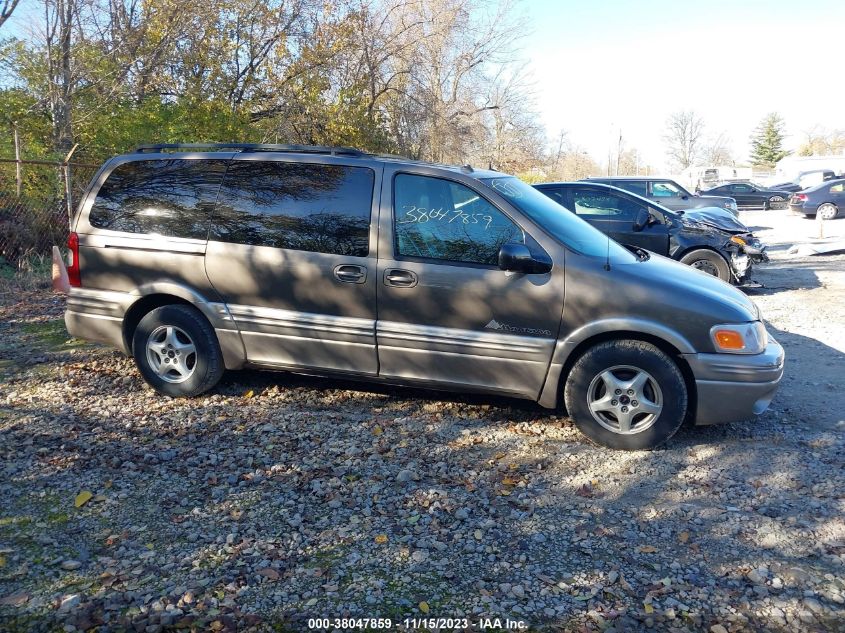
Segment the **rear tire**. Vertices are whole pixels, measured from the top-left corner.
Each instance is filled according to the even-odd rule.
[[[727,262],[722,256],[715,252],[707,249],[698,249],[686,253],[679,261],[703,272],[717,277],[723,281],[731,284],[732,278],[729,266]]]
[[[636,340],[618,340],[601,343],[587,350],[575,363],[567,378],[564,389],[565,407],[581,432],[594,442],[605,447],[623,450],[639,450],[655,448],[670,439],[682,425],[687,413],[688,394],[686,384],[678,366],[668,355],[652,344]]]
[[[152,310],[140,320],[133,337],[133,355],[137,366],[144,380],[160,393],[172,397],[192,397],[207,391],[215,386],[225,372],[221,349],[214,330],[202,314],[193,307],[182,305],[167,305]]]
[[[838,214],[838,208],[832,203],[824,203],[818,206],[817,213],[823,220],[831,220],[836,218]]]

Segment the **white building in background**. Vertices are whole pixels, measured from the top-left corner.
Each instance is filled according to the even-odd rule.
[[[797,180],[803,173],[827,170],[833,171],[837,175],[841,175],[845,174],[845,154],[840,155],[822,156],[805,156],[791,155],[784,158],[776,164],[775,177],[779,182]]]
[[[693,166],[688,168],[681,173],[681,178],[684,184],[693,190],[697,188],[706,189],[710,187],[714,187],[724,182],[742,180],[748,180],[752,179],[752,167],[722,166]]]

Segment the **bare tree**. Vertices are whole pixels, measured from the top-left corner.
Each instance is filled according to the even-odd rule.
[[[45,0],[44,4],[46,28],[45,34],[49,85],[48,91],[53,131],[53,141],[55,148],[64,151],[69,150],[73,143],[72,98],[74,87],[74,79],[71,68],[72,60],[72,37],[77,7],[77,0]]]
[[[812,128],[804,132],[806,140],[800,146],[797,153],[802,156],[825,155],[833,155],[845,152],[845,130],[837,130],[829,131],[817,125]]]
[[[730,148],[730,139],[724,131],[707,139],[702,148],[702,161],[704,165],[713,166],[732,165],[735,161]]]
[[[3,0],[0,4],[0,27],[2,27],[3,23],[11,16],[17,5],[20,0]]]
[[[667,121],[667,129],[663,139],[667,149],[667,154],[675,166],[683,170],[696,163],[701,151],[705,126],[702,118],[693,111],[680,111],[672,114]]]

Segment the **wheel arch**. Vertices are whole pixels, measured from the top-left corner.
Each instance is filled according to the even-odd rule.
[[[700,250],[704,250],[712,252],[720,256],[730,268],[730,263],[723,253],[713,246],[708,244],[702,244],[700,245],[695,245],[689,246],[673,254],[673,258],[680,262],[683,257],[692,252]]]
[[[133,351],[133,338],[138,325],[145,315],[157,308],[167,305],[184,305],[195,307],[193,303],[181,297],[175,295],[162,293],[155,293],[143,296],[134,302],[127,310],[123,319],[123,336],[125,348],[131,354]]]
[[[579,358],[589,349],[598,344],[615,340],[636,340],[650,343],[671,357],[682,374],[688,393],[688,407],[685,424],[694,419],[697,408],[697,395],[695,379],[692,370],[684,357],[684,353],[695,353],[688,341],[679,335],[666,336],[661,333],[639,329],[618,329],[594,332],[574,343],[571,338],[559,345],[555,352],[556,357],[562,348],[569,348],[565,356],[558,356],[560,361],[558,376],[554,378],[554,384],[547,383],[541,393],[539,403],[549,408],[563,408],[563,390],[572,368]],[[554,358],[552,362],[554,368],[555,362]]]

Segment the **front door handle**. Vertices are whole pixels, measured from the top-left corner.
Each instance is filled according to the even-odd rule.
[[[334,272],[335,277],[341,282],[348,283],[362,284],[366,281],[367,271],[365,267],[357,265],[339,265],[335,267]]]
[[[400,287],[404,287],[408,288],[416,286],[418,280],[417,276],[414,272],[400,269],[386,269],[384,275],[384,284],[388,286]]]

